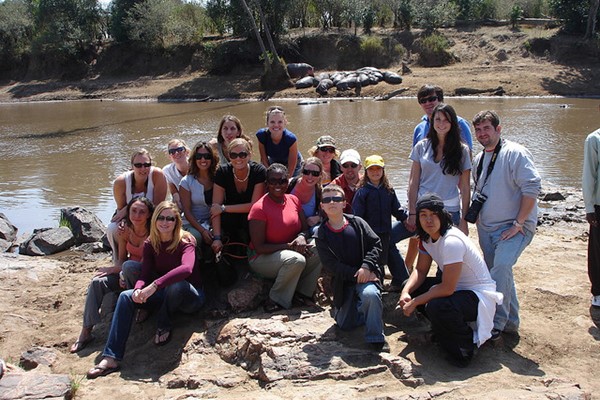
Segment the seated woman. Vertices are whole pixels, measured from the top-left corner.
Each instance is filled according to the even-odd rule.
[[[300,166],[303,159],[301,154],[298,150],[298,144],[296,135],[287,129],[288,120],[282,107],[277,106],[272,106],[267,109],[266,116],[267,127],[258,130],[256,134],[259,144],[260,159],[262,164],[266,167],[273,163],[280,163],[287,167],[290,174],[288,178],[299,175],[300,170]]]
[[[112,249],[113,264],[117,262],[118,254],[118,243],[116,237],[120,231],[119,225],[126,215],[126,206],[133,198],[142,196],[147,198],[155,205],[165,200],[167,192],[167,181],[161,169],[156,167],[152,167],[152,158],[147,150],[142,148],[133,153],[131,160],[132,170],[121,175],[113,182],[113,193],[115,201],[117,205],[117,210],[113,216],[107,228],[107,238]]]
[[[452,216],[444,208],[444,201],[435,194],[425,194],[416,203],[417,220],[417,230],[420,240],[420,252],[417,264],[403,288],[398,303],[407,317],[418,307],[431,322],[434,334],[441,345],[449,354],[449,361],[456,365],[464,367],[470,362],[476,349],[491,337],[496,304],[501,304],[503,295],[496,291],[496,286],[479,251],[468,237],[452,224]],[[427,277],[434,260],[442,272],[441,277]]]
[[[272,312],[284,308],[291,308],[294,296],[299,304],[308,304],[314,293],[321,268],[321,264],[317,255],[311,250],[312,246],[307,243],[307,226],[300,202],[296,196],[285,193],[288,183],[288,172],[285,166],[275,163],[270,166],[267,171],[267,193],[253,205],[248,216],[251,241],[250,249],[257,254],[249,258],[250,268],[256,273],[268,279],[276,279],[269,293],[269,298],[264,306],[266,312]]]
[[[169,159],[172,161],[162,169],[167,181],[169,192],[174,202],[181,208],[181,203],[179,197],[179,186],[181,181],[188,171],[189,167],[188,159],[190,150],[185,142],[179,139],[173,139],[169,141],[167,148]]]
[[[310,230],[312,234],[321,221],[320,206],[322,188],[320,182],[323,170],[323,165],[319,159],[315,157],[309,157],[302,163],[302,175],[292,178],[288,187],[287,192],[296,196],[300,201]]]
[[[223,246],[222,235],[227,234],[230,241],[249,243],[247,214],[252,206],[265,192],[266,167],[251,160],[251,145],[247,140],[239,138],[233,140],[228,147],[228,151],[231,161],[227,165],[219,167],[216,172],[213,193],[213,203],[211,207],[211,216],[213,227],[213,241],[212,248],[215,253],[219,253]]]
[[[230,161],[227,149],[232,140],[238,138],[242,138],[251,143],[251,138],[244,134],[242,125],[239,119],[232,115],[225,115],[220,122],[216,138],[211,139],[209,143],[218,155],[220,161],[220,165],[226,165]]]
[[[198,142],[194,147],[191,153],[189,163],[189,173],[182,179],[179,192],[185,218],[187,222],[183,227],[194,236],[199,247],[203,243],[211,247],[213,239],[210,224],[210,207],[212,203],[214,179],[219,160],[213,148],[205,142]]]
[[[349,330],[365,324],[365,341],[371,345],[374,350],[381,351],[386,347],[383,318],[382,287],[384,275],[383,267],[379,263],[381,248],[381,240],[363,219],[343,212],[346,203],[344,190],[339,185],[331,184],[323,189],[322,208],[327,216],[317,234],[316,246],[323,267],[333,275],[334,318],[340,329]]]
[[[334,139],[329,134],[318,138],[316,145],[309,149],[309,153],[311,156],[319,158],[323,164],[322,185],[325,186],[342,174],[341,164],[335,158],[339,156],[339,152],[336,148]]]
[[[92,332],[93,328],[100,320],[100,309],[105,295],[110,292],[116,292],[126,288],[132,288],[139,277],[144,242],[149,235],[151,218],[154,210],[153,204],[146,197],[138,197],[128,202],[127,209],[126,225],[128,229],[124,230],[123,234],[117,236],[119,247],[118,261],[111,267],[101,267],[95,275],[88,288],[83,315],[83,325],[77,341],[70,348],[70,353],[76,353],[86,347],[93,339]],[[122,271],[123,282],[120,282],[119,276]]]
[[[204,304],[204,293],[201,287],[199,268],[195,267],[195,241],[192,235],[182,229],[182,222],[180,213],[175,203],[166,200],[157,206],[152,218],[150,236],[144,245],[142,272],[133,290],[126,290],[120,294],[113,317],[108,339],[100,363],[88,371],[87,376],[90,380],[119,370],[119,363],[124,357],[126,344],[136,309],[141,308],[158,310],[157,323],[158,327],[154,339],[155,345],[164,345],[170,340],[172,333],[171,319],[174,313],[179,310],[186,313],[196,312]]]

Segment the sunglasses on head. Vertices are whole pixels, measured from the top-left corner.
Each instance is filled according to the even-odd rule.
[[[321,200],[323,204],[327,204],[333,202],[338,203],[344,201],[344,197],[342,196],[330,196],[328,197],[323,197],[322,200]]]
[[[425,104],[425,103],[437,101],[439,99],[437,95],[432,96],[419,99],[419,103],[421,104]]]
[[[345,168],[357,168],[358,166],[358,164],[353,163],[349,162],[349,163],[342,164],[342,167]]]
[[[157,218],[158,221],[165,221],[165,220],[169,222],[175,222],[176,220],[176,218],[172,216],[165,216],[159,215]]]
[[[140,168],[144,167],[148,168],[151,167],[151,163],[135,163],[132,165],[136,168]]]
[[[323,152],[335,153],[335,147],[320,147],[319,150]]]
[[[239,158],[243,159],[247,158],[248,154],[248,152],[243,151],[238,153],[232,152],[230,152],[229,155],[230,159],[235,159],[239,157]]]
[[[181,146],[180,147],[174,148],[168,150],[169,155],[173,155],[177,153],[179,153],[185,151],[185,147]]]
[[[279,178],[281,179],[273,178],[268,178],[267,181],[268,184],[273,185],[283,185],[288,183],[288,182],[287,178]]]
[[[304,170],[302,171],[304,175],[311,175],[315,177],[319,177],[321,174],[321,172],[319,171],[314,171],[306,169],[302,169]]]
[[[212,155],[209,153],[195,153],[194,157],[196,161],[197,160],[202,160],[200,159],[210,160],[212,159]]]

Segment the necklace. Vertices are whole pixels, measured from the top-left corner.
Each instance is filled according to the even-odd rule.
[[[248,180],[250,172],[250,169],[248,165],[248,170],[245,178],[243,179],[238,178],[234,170],[233,173],[235,180],[241,183],[246,182]]]

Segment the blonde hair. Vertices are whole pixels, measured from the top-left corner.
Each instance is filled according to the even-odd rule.
[[[249,154],[250,153],[252,152],[252,142],[243,138],[240,137],[232,140],[227,147],[227,152],[230,153],[232,148],[239,146],[243,146]]]
[[[130,162],[131,162],[131,165],[133,165],[135,157],[136,157],[139,155],[143,155],[147,156],[150,160],[150,163],[152,163],[152,158],[149,152],[149,151],[144,148],[141,148],[137,150],[132,154]]]
[[[179,144],[180,145],[184,147],[189,153],[190,149],[184,140],[178,139],[172,139],[168,142],[167,147],[167,151],[168,151],[170,146]]]
[[[176,217],[175,225],[173,229],[173,236],[171,242],[166,249],[168,253],[173,253],[177,248],[182,240],[188,241],[192,241],[190,234],[182,229],[182,221],[179,209],[175,203],[170,201],[163,201],[156,207],[151,220],[151,225],[149,238],[152,246],[157,255],[159,254],[161,245],[160,234],[157,225],[157,217],[165,210],[172,209]]]
[[[268,125],[269,118],[271,114],[276,113],[281,113],[286,121],[287,121],[286,115],[284,110],[282,107],[278,106],[272,106],[268,108],[266,112],[266,121]]]

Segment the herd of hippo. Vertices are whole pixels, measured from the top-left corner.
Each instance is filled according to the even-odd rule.
[[[328,94],[328,90],[334,87],[339,91],[343,91],[353,89],[359,94],[362,87],[370,85],[375,85],[380,82],[384,81],[389,84],[398,84],[402,83],[402,77],[395,73],[388,71],[382,71],[373,67],[365,67],[352,71],[339,71],[331,73],[321,73],[315,76],[313,67],[306,63],[292,63],[287,65],[287,70],[290,78],[297,79],[295,83],[296,89],[315,87],[318,94],[323,96]]]

